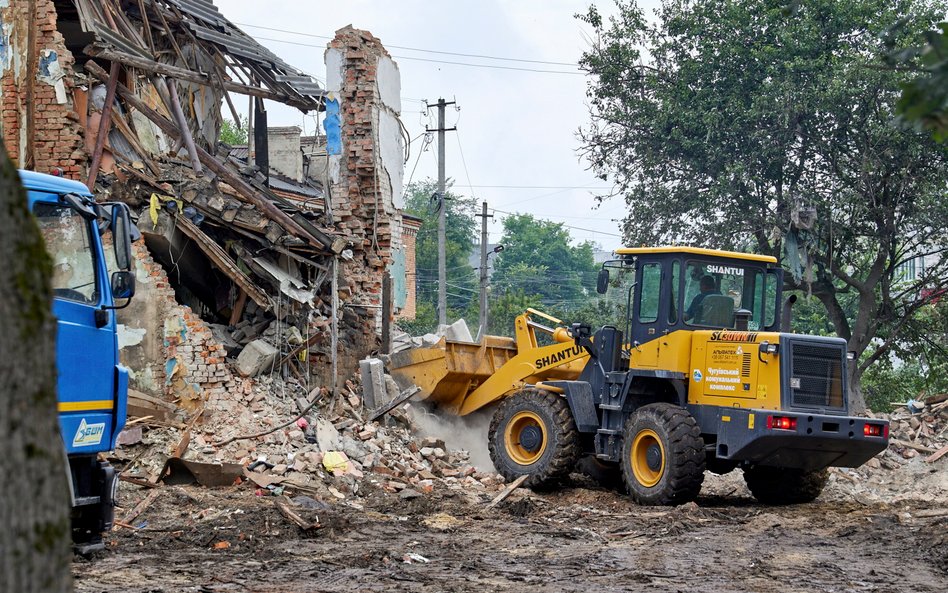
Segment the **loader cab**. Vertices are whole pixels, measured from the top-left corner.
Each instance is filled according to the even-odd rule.
[[[615,251],[618,258],[604,263],[597,288],[623,314],[616,321],[624,331],[627,350],[675,331],[707,329],[738,329],[748,331],[777,331],[783,279],[781,270],[773,257],[686,247],[626,248]]]

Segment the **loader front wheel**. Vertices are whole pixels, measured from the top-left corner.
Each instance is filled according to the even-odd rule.
[[[578,461],[580,453],[579,435],[567,403],[563,397],[546,391],[535,389],[524,389],[502,400],[493,416],[489,432],[489,449],[491,458],[498,472],[509,481],[524,475],[530,475],[523,484],[527,487],[537,489],[554,487],[574,469]]]
[[[801,504],[811,502],[819,496],[827,483],[829,476],[828,470],[813,471],[808,472],[798,469],[756,466],[744,469],[744,478],[748,488],[757,500],[763,504],[776,505]]]
[[[694,418],[682,407],[666,403],[658,403],[643,406],[627,419],[623,437],[622,475],[629,493],[639,504],[652,505],[677,505],[692,501],[697,497],[704,479],[705,461],[704,442]]]

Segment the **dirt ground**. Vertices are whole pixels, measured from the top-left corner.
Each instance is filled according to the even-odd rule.
[[[548,494],[519,490],[493,509],[486,508],[490,495],[444,490],[407,500],[380,490],[351,502],[300,501],[316,508],[293,507],[302,518],[321,527],[303,531],[277,510],[278,496],[256,496],[249,486],[213,489],[190,486],[166,486],[134,525],[111,533],[107,550],[91,559],[77,559],[73,567],[77,592],[157,592],[462,591],[637,591],[740,592],[849,591],[942,593],[948,589],[948,507],[943,499],[877,502],[849,493],[846,480],[836,477],[817,502],[801,506],[767,507],[749,497],[738,472],[724,477],[710,476],[698,501],[678,508],[639,507],[622,494],[579,479],[563,490]],[[123,483],[123,501],[128,509],[151,492]]]

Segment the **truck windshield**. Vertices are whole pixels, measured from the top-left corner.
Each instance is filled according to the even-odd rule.
[[[735,312],[742,308],[751,311],[751,318],[748,325],[749,329],[756,330],[773,325],[775,320],[777,279],[775,275],[760,267],[726,263],[711,263],[688,261],[684,281],[684,320],[686,324],[724,328],[734,328]]]
[[[34,206],[34,212],[52,262],[52,276],[51,280],[54,297],[85,303],[98,303],[95,259],[90,224],[69,207],[53,203],[37,202]]]

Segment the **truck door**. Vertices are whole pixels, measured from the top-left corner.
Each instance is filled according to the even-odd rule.
[[[57,360],[59,416],[66,451],[70,454],[95,453],[109,448],[113,425],[115,367],[115,321],[112,313],[99,313],[100,323],[96,322],[96,309],[107,299],[106,270],[95,223],[85,219],[67,205],[59,203],[57,194],[29,191],[28,196],[52,261],[53,312],[57,320],[56,356]]]

